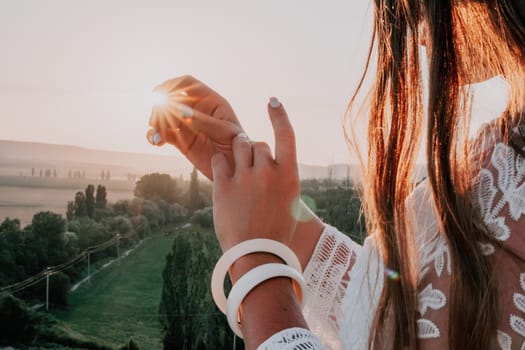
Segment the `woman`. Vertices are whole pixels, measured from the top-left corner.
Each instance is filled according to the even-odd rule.
[[[302,262],[307,288],[307,304],[303,316],[289,278],[273,278],[255,287],[242,302],[241,327],[248,348],[291,349],[343,348],[348,349],[525,349],[525,142],[523,122],[525,107],[525,2],[521,0],[376,0],[374,42],[378,58],[375,84],[369,96],[368,150],[363,198],[369,236],[362,247],[314,217],[304,223],[290,213],[299,191],[293,131],[282,105],[273,97],[267,107],[276,137],[275,157],[266,144],[248,140],[228,103],[216,93],[190,76],[164,82],[161,89],[186,92],[173,98],[178,102],[169,112],[154,111],[148,138],[155,144],[172,143],[207,176],[214,181],[214,217],[218,239],[224,251],[250,238],[269,238],[289,245]],[[469,84],[489,78],[501,74],[509,84],[509,103],[505,113],[481,131],[475,141],[467,142],[471,98]],[[273,254],[257,253],[244,256],[235,262],[229,273],[234,282],[260,264],[282,261]],[[428,179],[414,189],[414,161],[425,117]],[[428,53],[429,85],[428,99],[423,101],[418,44],[425,45]]]

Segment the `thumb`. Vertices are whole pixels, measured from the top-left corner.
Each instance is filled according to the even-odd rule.
[[[218,152],[212,156],[211,160],[211,164],[213,177],[215,183],[220,183],[233,175],[233,172],[228,161],[225,156],[222,152]]]

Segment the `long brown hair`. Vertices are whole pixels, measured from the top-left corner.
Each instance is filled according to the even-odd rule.
[[[400,279],[385,279],[384,289],[376,312],[369,340],[372,349],[416,349],[417,291],[417,254],[406,200],[414,186],[414,168],[423,127],[426,123],[426,138],[427,174],[441,231],[447,239],[450,252],[452,271],[449,305],[449,348],[454,349],[478,349],[493,348],[498,320],[497,288],[492,263],[479,249],[479,242],[494,242],[470,197],[473,167],[469,162],[469,145],[466,139],[469,130],[471,92],[467,84],[473,78],[486,72],[503,75],[509,84],[508,118],[502,119],[504,138],[508,138],[509,125],[516,125],[522,121],[521,109],[525,103],[525,6],[518,0],[375,0],[374,33],[367,68],[373,55],[378,56],[375,83],[369,95],[368,150],[365,163],[364,206],[369,232],[375,233],[386,267],[399,273]],[[428,53],[428,100],[424,104],[419,49],[422,22],[427,30],[425,37]],[[354,129],[350,127],[349,141],[356,149]],[[353,107],[357,93],[350,103],[348,115],[357,116]]]

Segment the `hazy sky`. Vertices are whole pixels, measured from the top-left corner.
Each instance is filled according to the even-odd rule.
[[[77,145],[92,148],[147,153],[171,153],[176,151],[169,146],[160,149],[150,146],[145,139],[150,109],[149,94],[152,87],[166,79],[184,74],[191,74],[206,82],[229,100],[252,138],[273,142],[272,134],[266,111],[267,98],[274,95],[280,98],[289,112],[297,133],[299,162],[313,164],[326,164],[349,161],[341,127],[344,110],[359,77],[370,37],[371,11],[368,0],[324,1],[292,0],[236,1],[124,0],[0,0],[0,139],[5,139]],[[494,82],[485,86],[478,110],[482,111],[476,122],[487,119],[499,111],[503,94],[494,92],[504,84]]]

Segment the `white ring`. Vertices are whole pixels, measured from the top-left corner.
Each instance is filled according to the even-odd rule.
[[[263,252],[272,254],[282,259],[287,264],[302,274],[302,270],[301,265],[297,257],[289,247],[282,243],[274,240],[260,238],[244,241],[227,250],[218,261],[213,271],[211,282],[212,296],[215,303],[224,315],[225,314],[227,301],[224,291],[224,280],[228,271],[233,263],[240,258],[251,253]]]
[[[296,287],[294,288],[302,309],[304,302],[304,294],[306,287],[303,277],[298,271],[286,265],[277,263],[269,263],[256,267],[241,277],[233,287],[227,301],[227,311],[226,316],[231,329],[238,337],[243,338],[242,332],[239,326],[238,312],[242,302],[248,293],[261,283],[267,280],[278,277],[287,277],[296,282],[300,290],[300,295]]]

